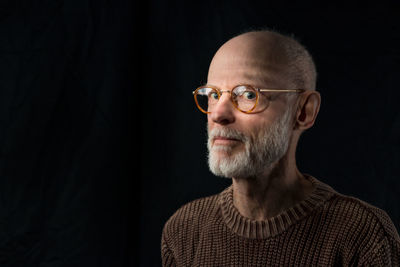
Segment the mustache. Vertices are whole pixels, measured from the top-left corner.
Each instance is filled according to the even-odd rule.
[[[241,132],[235,129],[223,127],[213,128],[215,129],[210,130],[208,126],[207,131],[208,129],[208,138],[209,140],[213,140],[216,137],[223,137],[232,139],[236,139],[240,141],[245,142],[248,140],[248,137]]]

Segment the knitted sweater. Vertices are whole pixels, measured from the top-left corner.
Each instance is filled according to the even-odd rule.
[[[400,266],[400,241],[399,236],[391,220],[385,212],[358,199],[337,193],[330,187],[311,177],[307,177],[314,185],[314,190],[309,197],[291,208],[270,219],[263,221],[256,221],[243,217],[233,205],[233,190],[231,186],[219,194],[190,202],[179,209],[166,223],[163,230],[161,245],[163,266],[321,266]]]

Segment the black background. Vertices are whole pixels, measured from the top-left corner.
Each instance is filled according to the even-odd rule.
[[[302,136],[297,153],[299,170],[309,173],[343,193],[358,197],[387,211],[398,229],[400,225],[399,190],[400,127],[399,100],[400,41],[399,34],[399,6],[393,2],[381,2],[353,7],[343,3],[312,5],[265,1],[148,1],[144,2],[92,0],[49,1],[3,0],[0,6],[0,266],[160,266],[160,238],[163,225],[176,209],[191,200],[219,192],[229,184],[230,180],[215,177],[209,172],[206,162],[206,117],[195,108],[191,92],[206,81],[208,65],[217,48],[234,35],[251,28],[268,27],[297,36],[314,57],[319,75],[317,86],[322,96],[322,107],[315,126]]]
[[[133,203],[139,200],[133,173],[139,166],[133,159],[133,83],[136,79],[135,62],[136,48],[133,41],[136,32],[135,3],[128,1],[91,1],[87,0],[71,1],[10,1],[0,1],[0,139],[1,145],[0,164],[0,266],[42,267],[76,266],[135,266],[138,262],[138,253],[133,249],[138,242],[136,217]]]

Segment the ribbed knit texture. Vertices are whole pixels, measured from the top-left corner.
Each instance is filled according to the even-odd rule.
[[[243,217],[233,205],[233,190],[231,186],[219,194],[190,202],[179,209],[167,222],[163,231],[161,248],[163,266],[317,266],[400,266],[400,240],[397,232],[391,220],[385,212],[358,199],[339,194],[331,188],[312,177],[307,177],[314,185],[315,189],[309,197],[288,210],[270,219],[263,221],[256,221]]]

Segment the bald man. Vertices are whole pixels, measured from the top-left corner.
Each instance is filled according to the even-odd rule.
[[[320,107],[321,98],[316,89],[316,70],[311,56],[301,44],[292,38],[272,31],[254,31],[239,35],[226,42],[215,54],[209,68],[207,84],[198,88],[193,92],[197,107],[208,117],[208,161],[211,172],[218,176],[232,178],[232,185],[219,194],[190,202],[179,209],[164,226],[162,238],[162,266],[379,266],[400,266],[400,239],[392,222],[385,212],[355,198],[339,194],[330,187],[311,176],[300,172],[296,165],[295,152],[300,135],[314,124]]]

